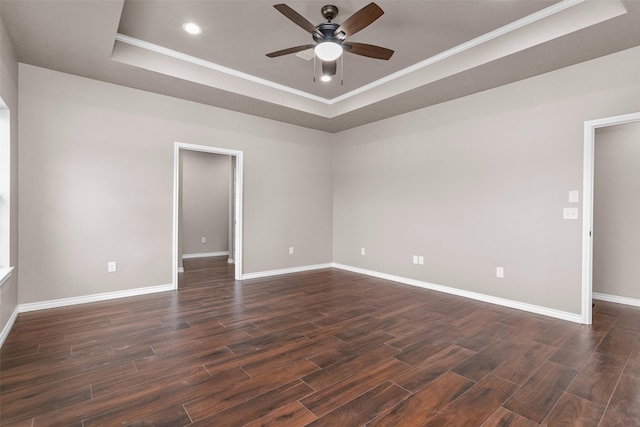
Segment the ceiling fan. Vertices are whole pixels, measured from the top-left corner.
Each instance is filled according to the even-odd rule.
[[[344,51],[354,54],[376,59],[389,60],[395,51],[382,47],[363,43],[351,42],[346,42],[346,38],[365,28],[385,13],[377,4],[372,2],[355,13],[340,25],[331,21],[338,15],[338,8],[333,5],[325,5],[321,10],[322,15],[327,21],[316,26],[310,22],[286,4],[277,4],[273,7],[297,25],[312,35],[315,44],[306,44],[269,53],[265,55],[273,58],[313,48],[315,54],[322,62],[322,77],[335,75],[336,69],[336,61]]]

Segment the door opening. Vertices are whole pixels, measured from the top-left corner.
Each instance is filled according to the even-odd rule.
[[[173,271],[174,289],[178,288],[178,271],[180,259],[179,241],[181,237],[179,231],[179,221],[181,174],[180,154],[181,150],[189,150],[230,156],[232,161],[232,175],[231,218],[231,241],[229,247],[229,257],[234,264],[234,275],[236,280],[242,280],[242,197],[243,183],[242,179],[243,173],[243,152],[235,150],[176,142],[174,146],[174,185],[173,208]]]
[[[640,121],[640,113],[623,115],[584,122],[584,148],[583,171],[583,213],[582,258],[582,290],[581,313],[582,323],[587,324],[592,324],[593,272],[593,214],[594,176],[595,148],[595,132],[597,128],[626,124]]]

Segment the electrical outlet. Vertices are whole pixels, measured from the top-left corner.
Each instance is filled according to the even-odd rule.
[[[204,236],[202,237],[201,238],[201,242],[202,244],[206,244],[206,237]]]
[[[361,248],[361,252],[360,250],[362,256],[365,256],[366,253],[365,248]]]
[[[502,267],[496,267],[496,277],[500,278],[504,278],[504,268]]]
[[[110,261],[109,263],[108,261],[107,271],[110,273],[115,272],[117,271],[116,262],[114,261]]]
[[[293,247],[289,247],[289,254],[292,255],[294,254],[294,247],[292,246]]]
[[[563,219],[573,220],[577,220],[578,218],[578,208],[564,208],[563,211]]]

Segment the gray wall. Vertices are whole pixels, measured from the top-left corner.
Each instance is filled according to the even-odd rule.
[[[229,251],[229,217],[231,165],[231,156],[187,150],[181,150],[182,164],[183,169],[182,174],[182,242],[183,254],[196,254]],[[201,237],[206,237],[206,243],[201,243]]]
[[[621,297],[640,299],[640,264],[638,260],[640,252],[640,122],[596,129],[594,175],[594,221],[593,260],[593,291]]]
[[[168,97],[20,64],[19,104],[20,248],[21,266],[19,303],[29,303],[172,283],[173,193],[173,153],[175,141],[244,151],[244,272],[248,273],[330,262],[332,225],[331,148],[324,133]],[[107,261],[118,262],[118,273],[107,273]],[[296,246],[296,255],[288,255],[288,246]]]
[[[0,2],[0,95],[9,108],[11,119],[10,127],[11,131],[10,144],[11,159],[10,163],[11,173],[10,228],[10,263],[15,269],[12,276],[2,285],[2,295],[0,307],[0,332],[6,326],[18,303],[18,278],[19,274],[18,243],[18,136],[18,64],[14,49],[2,21],[2,2]]]
[[[573,313],[580,313],[581,285],[581,221],[562,220],[562,208],[568,205],[568,191],[582,189],[583,123],[587,120],[640,111],[640,49],[636,48],[485,92],[346,131],[337,135],[334,144],[334,262]],[[425,265],[412,265],[412,255],[424,255]],[[505,278],[496,278],[496,266],[504,267]],[[366,256],[359,255],[362,247],[366,248]]]
[[[567,191],[582,188],[583,122],[640,110],[640,48],[636,48],[468,97],[332,135],[20,64],[20,173],[20,303],[26,303],[171,283],[173,143],[177,141],[241,150],[245,152],[244,195],[244,273],[330,262],[340,263],[574,313],[580,312],[581,256],[581,221],[562,221],[562,208],[567,206]],[[118,261],[118,274],[106,273],[106,261]],[[411,255],[425,256],[425,266],[411,265]],[[505,279],[495,278],[495,266],[505,267]],[[296,246],[296,255],[287,255],[288,246]],[[367,256],[360,256],[360,247],[367,248]]]

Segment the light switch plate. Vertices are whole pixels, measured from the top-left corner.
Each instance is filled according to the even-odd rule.
[[[579,201],[579,191],[575,190],[573,191],[569,191],[569,200],[567,200],[571,203],[578,203]]]

